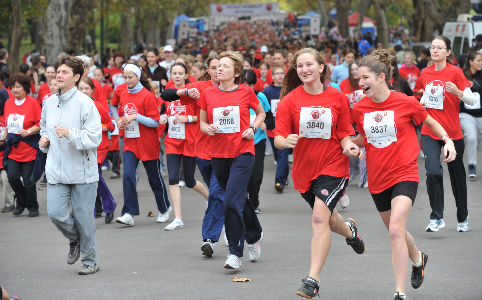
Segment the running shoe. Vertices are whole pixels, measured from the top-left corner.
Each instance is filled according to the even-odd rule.
[[[426,232],[437,232],[441,229],[445,227],[445,223],[443,219],[430,219],[429,223],[426,228]]]
[[[159,214],[156,221],[158,223],[164,223],[168,221],[170,216],[170,214],[172,210],[172,206],[170,206],[167,210],[167,211],[163,213],[159,212]]]
[[[3,213],[8,213],[14,211],[15,207],[16,206],[13,205],[9,206],[4,206],[1,211]]]
[[[476,166],[474,165],[468,165],[468,171],[469,175],[468,176],[469,180],[475,180],[477,176],[476,171]]]
[[[108,166],[102,166],[101,169],[102,171],[106,171],[110,169],[109,168]]]
[[[275,189],[278,193],[282,193],[284,189],[284,186],[280,184],[282,183],[276,183],[275,185]]]
[[[342,208],[343,209],[344,209],[349,206],[349,198],[345,191],[342,197],[341,197],[339,201],[340,205]]]
[[[256,214],[261,214],[261,210],[258,206],[257,208],[254,209],[256,210],[254,210]]]
[[[100,270],[100,266],[98,264],[92,265],[94,266],[86,265],[84,264],[78,274],[81,275],[86,275],[93,274],[99,271]]]
[[[120,217],[119,216],[116,220],[117,223],[123,224],[129,226],[133,226],[134,224],[134,218],[128,213],[126,213]]]
[[[241,261],[239,257],[233,254],[229,254],[224,265],[224,268],[227,269],[239,269],[241,265]]]
[[[248,244],[248,252],[250,261],[253,262],[257,261],[260,257],[261,253],[261,247],[260,245],[262,237],[261,239],[252,244]]]
[[[470,230],[469,221],[469,217],[467,216],[466,220],[460,223],[458,223],[457,227],[457,231],[460,232],[468,232]]]
[[[350,245],[357,254],[363,254],[365,250],[365,245],[363,240],[357,232],[357,228],[355,220],[353,218],[349,218],[345,223],[349,226],[351,231],[352,231],[352,237],[350,238],[346,238],[346,241],[348,245]]]
[[[165,226],[164,230],[169,231],[178,229],[182,229],[183,227],[183,221],[181,219],[177,218],[175,218],[171,223],[166,226]]]
[[[186,185],[184,180],[179,180],[179,184],[177,184],[181,187],[185,187]]]
[[[411,282],[411,284],[414,289],[418,289],[422,284],[424,279],[424,270],[426,265],[428,261],[428,255],[422,252],[421,253],[421,265],[417,267],[416,266],[412,266]]]
[[[319,287],[319,282],[311,277],[308,276],[302,280],[302,285],[296,292],[296,294],[307,299],[313,299],[311,298],[317,295],[318,295]]]
[[[106,213],[105,218],[105,224],[110,224],[114,218],[114,214],[112,213]]]
[[[72,265],[73,264],[79,259],[80,255],[80,240],[76,240],[78,241],[70,241],[69,244],[70,249],[68,255],[67,259],[67,263]]]
[[[405,294],[403,292],[399,292],[397,291],[394,295],[394,300],[405,300],[407,299]]]
[[[204,242],[203,243],[201,247],[202,253],[202,255],[209,257],[213,257],[212,256],[214,252],[214,243],[210,240],[209,239]]]

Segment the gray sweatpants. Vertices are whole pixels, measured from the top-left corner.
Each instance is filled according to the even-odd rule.
[[[468,164],[476,166],[477,164],[477,153],[482,137],[482,117],[473,117],[472,115],[465,113],[460,113],[459,115],[464,138]]]
[[[66,238],[70,241],[75,241],[80,240],[80,251],[82,255],[82,261],[84,265],[92,266],[98,263],[95,234],[96,230],[94,212],[98,182],[87,184],[48,184],[47,189],[47,208],[48,216]],[[72,203],[72,214],[69,206],[70,199]]]

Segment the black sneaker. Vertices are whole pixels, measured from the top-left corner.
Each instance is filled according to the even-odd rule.
[[[106,213],[105,218],[105,224],[110,224],[112,221],[114,217],[113,213]]]
[[[352,237],[350,238],[346,238],[346,241],[348,245],[350,245],[357,254],[363,254],[365,250],[365,245],[363,240],[357,232],[357,228],[355,220],[351,218],[349,218],[345,223],[349,226],[352,232]]]
[[[212,257],[212,256],[214,252],[214,243],[209,239],[207,239],[207,240],[203,242],[201,249],[202,251],[202,255],[206,256],[207,257]]]
[[[79,259],[80,255],[80,240],[76,241],[70,241],[69,246],[70,246],[70,250],[68,254],[67,263],[69,264],[73,264]]]
[[[296,292],[296,294],[307,299],[311,299],[315,296],[318,295],[319,287],[319,282],[311,277],[308,276],[302,280],[303,284],[302,285]]]
[[[29,211],[28,213],[28,217],[35,217],[39,216],[39,211],[37,210],[35,211]]]
[[[13,205],[9,206],[4,206],[1,211],[1,213],[8,213],[14,211],[15,207],[16,206]]]
[[[418,289],[422,284],[424,279],[424,269],[428,260],[428,255],[422,252],[421,253],[421,257],[422,262],[420,266],[418,267],[412,266],[411,283],[411,284],[414,289]]]
[[[397,291],[394,295],[394,300],[406,300],[406,295],[404,293],[400,292]]]
[[[17,206],[13,211],[13,215],[17,216],[23,213],[23,212],[25,208],[23,207],[19,207]]]
[[[282,183],[276,183],[275,185],[275,189],[278,193],[282,193],[284,189],[284,186],[280,184]]]

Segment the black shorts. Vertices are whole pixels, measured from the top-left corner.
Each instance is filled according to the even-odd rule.
[[[418,182],[410,181],[402,181],[387,189],[380,193],[376,194],[371,194],[372,197],[379,212],[383,212],[391,210],[391,200],[398,196],[406,196],[412,200],[412,207],[415,200],[416,194],[417,194]]]
[[[315,201],[315,197],[317,197],[325,203],[332,213],[337,203],[344,193],[345,189],[348,184],[348,177],[336,177],[325,175],[321,175],[311,182],[310,190],[304,193],[301,193],[301,195],[308,203],[311,207],[313,209]]]

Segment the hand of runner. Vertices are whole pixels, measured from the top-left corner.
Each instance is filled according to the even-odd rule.
[[[287,148],[295,148],[296,144],[297,146],[298,141],[300,138],[300,136],[296,134],[291,134],[287,136],[286,140]]]
[[[209,124],[209,126],[207,128],[207,134],[212,136],[216,134],[218,132],[218,128],[217,126],[213,124]]]
[[[449,81],[447,82],[445,82],[446,87],[446,91],[457,96],[459,98],[461,98],[463,96],[463,92],[459,90],[455,84]]]
[[[46,137],[41,137],[39,141],[39,147],[42,148],[47,148],[49,146],[50,142],[50,140]]]
[[[262,122],[259,128],[260,129],[264,131],[266,131],[266,125],[263,121],[263,124]]]
[[[137,119],[137,114],[134,114],[130,115],[124,116],[125,122],[124,120],[126,126],[128,124],[131,122],[132,122],[132,121]]]
[[[454,161],[457,155],[453,141],[449,138],[446,138],[444,147],[443,148],[443,154],[445,158],[443,161],[445,162],[449,162]]]
[[[125,123],[125,119],[126,118],[122,117],[118,119],[116,123],[117,123],[117,127],[120,129],[124,129],[126,124]]]
[[[174,124],[181,123],[187,123],[188,121],[188,120],[187,116],[176,115],[176,116],[174,120]]]
[[[198,99],[200,96],[200,94],[197,88],[191,88],[193,89],[188,89],[188,93],[189,97],[193,98],[194,99]]]
[[[168,121],[167,117],[163,115],[161,115],[159,120],[159,124],[161,125],[165,125]]]
[[[363,160],[364,156],[363,150],[362,152],[357,145],[350,141],[347,141],[343,146],[343,154],[347,156],[348,157],[355,157]]]
[[[242,138],[249,140],[250,140],[254,138],[254,131],[251,127],[247,129],[242,133]]]
[[[30,134],[29,133],[27,130],[23,129],[19,129],[18,131],[18,135],[19,133],[22,137],[26,137]]]
[[[59,138],[66,137],[69,135],[69,130],[66,128],[62,126],[55,126],[56,133]]]

